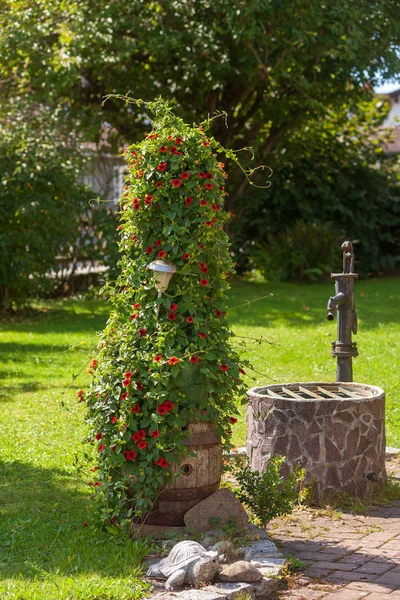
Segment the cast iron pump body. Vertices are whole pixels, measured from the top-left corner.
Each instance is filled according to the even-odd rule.
[[[337,340],[332,342],[331,355],[337,358],[336,381],[341,382],[349,382],[353,381],[352,359],[358,355],[357,346],[356,342],[352,342],[352,334],[357,334],[357,319],[354,304],[354,280],[358,278],[358,274],[354,273],[354,261],[355,257],[351,241],[345,241],[341,246],[343,253],[343,273],[331,273],[331,278],[335,280],[335,296],[330,297],[328,302],[327,309],[328,310],[327,319],[333,321],[337,310]]]

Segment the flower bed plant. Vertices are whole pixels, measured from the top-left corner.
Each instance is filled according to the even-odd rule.
[[[236,161],[236,155],[223,149],[217,141],[207,135],[210,120],[198,127],[188,125],[172,113],[165,102],[158,100],[145,106],[155,115],[152,132],[140,143],[132,145],[126,152],[129,176],[121,201],[120,275],[111,292],[111,314],[101,339],[98,357],[92,361],[93,382],[86,396],[91,433],[90,438],[97,448],[99,464],[97,488],[105,497],[103,517],[114,525],[132,517],[143,518],[151,508],[162,486],[172,478],[172,464],[179,463],[187,450],[183,444],[188,423],[200,420],[210,421],[221,436],[224,445],[229,447],[236,411],[235,400],[245,392],[240,376],[244,371],[238,355],[231,345],[231,334],[226,317],[226,298],[234,268],[229,251],[229,242],[222,226],[232,216],[224,210],[225,186],[227,175],[216,153],[224,152]],[[166,291],[159,295],[155,287],[156,278],[147,265],[156,259],[175,265],[176,270]],[[135,502],[127,502],[128,489]],[[81,400],[86,395],[79,391]]]

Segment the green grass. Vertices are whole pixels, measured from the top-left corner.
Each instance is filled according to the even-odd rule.
[[[86,483],[94,479],[88,471],[92,464],[85,455],[88,446],[81,444],[85,434],[83,405],[77,404],[75,396],[78,384],[72,384],[72,376],[85,367],[90,351],[97,342],[95,331],[103,327],[108,309],[100,303],[82,302],[60,302],[41,307],[40,312],[0,323],[1,361],[0,367],[2,416],[0,426],[0,600],[130,600],[143,598],[145,586],[140,582],[140,560],[147,550],[143,543],[134,543],[105,534],[97,525],[96,504],[91,500],[92,490]],[[79,388],[89,380],[86,374],[79,378]]]
[[[132,600],[145,596],[140,582],[139,560],[147,550],[142,543],[134,543],[105,534],[97,525],[96,504],[91,500],[92,490],[86,483],[93,479],[87,446],[81,443],[85,436],[84,405],[76,403],[75,391],[88,383],[87,364],[97,343],[95,332],[103,328],[109,308],[101,302],[82,301],[43,302],[34,312],[0,321],[0,403],[2,410],[0,427],[0,599],[5,600]],[[330,343],[336,336],[335,324],[326,320],[326,302],[335,289],[333,285],[260,284],[239,282],[232,289],[230,319],[240,347],[248,343],[247,353],[257,372],[247,377],[249,386],[279,382],[310,381],[333,381],[335,377],[335,361],[330,356]],[[354,362],[355,381],[382,386],[387,393],[387,431],[389,444],[400,447],[399,393],[398,358],[400,354],[400,328],[398,279],[383,279],[356,282],[356,298],[359,320],[358,342],[360,355]],[[243,416],[234,428],[234,443],[242,446],[245,441],[245,421]],[[260,344],[244,338],[261,337],[277,345]],[[73,375],[81,372],[79,378],[73,382]]]
[[[334,295],[334,283],[325,284],[258,284],[242,283],[235,285],[231,299],[231,321],[235,333],[239,336],[261,337],[278,345],[272,346],[263,342],[259,348],[254,341],[237,339],[240,344],[246,342],[253,346],[248,348],[247,355],[257,372],[247,379],[250,386],[289,382],[335,381],[336,361],[330,355],[331,341],[336,340],[336,322],[328,322],[326,318],[326,307],[329,296]],[[358,345],[359,355],[353,362],[354,381],[382,387],[386,392],[386,428],[388,445],[400,447],[400,378],[399,374],[400,334],[399,278],[387,278],[356,282],[356,306],[358,317],[358,333],[354,338]],[[241,407],[243,416],[235,427],[235,443],[243,446],[245,439],[245,407]]]

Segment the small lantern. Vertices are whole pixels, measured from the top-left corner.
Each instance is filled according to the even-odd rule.
[[[155,287],[158,291],[159,297],[168,287],[169,283],[172,276],[176,271],[176,266],[172,264],[166,262],[162,260],[155,260],[148,265],[147,269],[154,271]]]

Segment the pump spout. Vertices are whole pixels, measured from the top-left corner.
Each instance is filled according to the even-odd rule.
[[[346,301],[346,296],[347,295],[342,292],[338,292],[335,296],[330,297],[328,303],[327,307],[328,315],[327,313],[327,318],[329,321],[333,321],[335,316],[335,310],[336,312],[338,306],[342,304]]]

